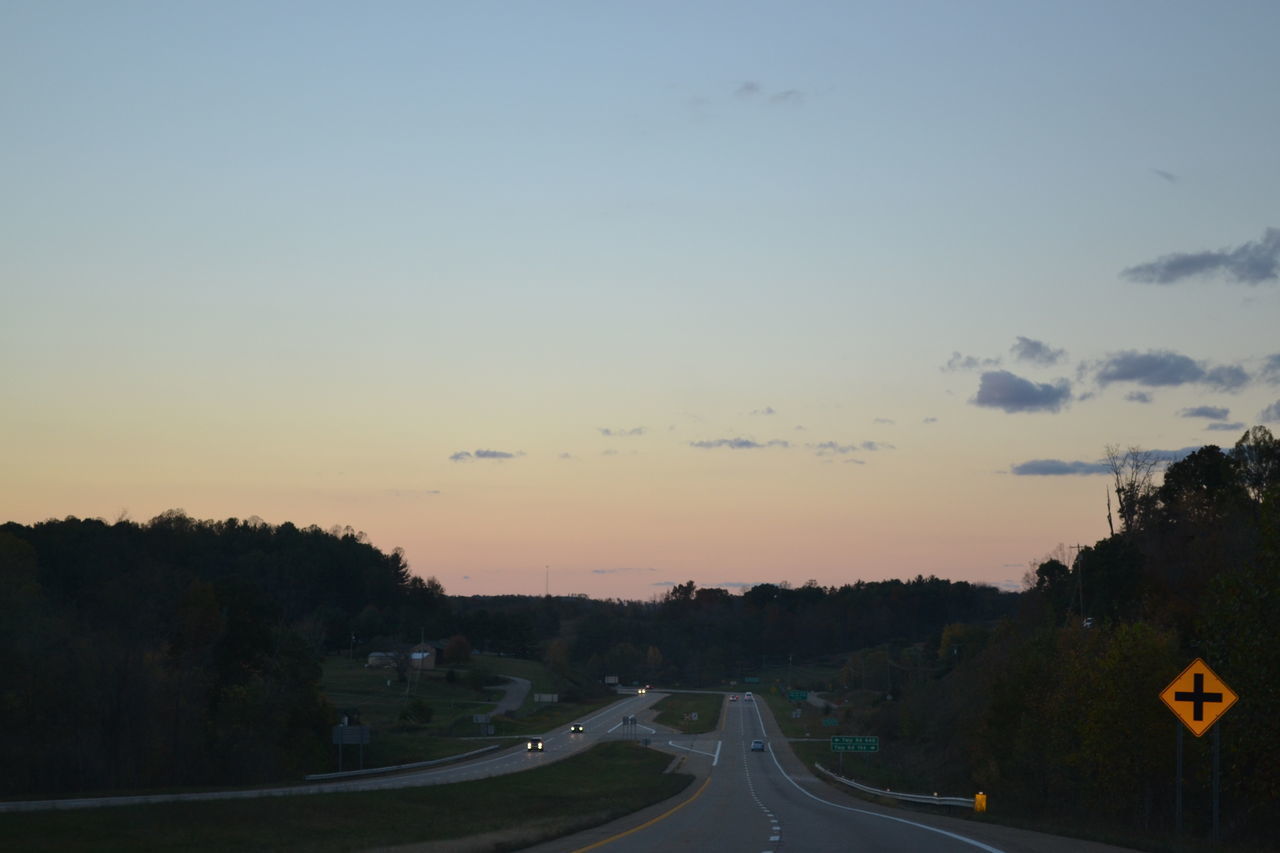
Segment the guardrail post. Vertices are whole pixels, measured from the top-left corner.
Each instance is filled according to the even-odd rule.
[[[987,798],[985,794],[979,791],[974,798],[974,811],[977,813],[984,813],[987,809]]]

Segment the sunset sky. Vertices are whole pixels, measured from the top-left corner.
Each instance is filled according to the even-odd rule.
[[[1091,544],[1106,535],[1107,444],[1173,453],[1211,443],[1230,447],[1255,423],[1280,433],[1280,3],[1258,2],[465,2],[0,1],[0,522],[73,516],[145,520],[174,507],[195,517],[352,526],[455,594],[553,592],[645,600],[684,580],[734,590],[762,582],[837,584],[923,575],[1011,586],[1057,545]]]

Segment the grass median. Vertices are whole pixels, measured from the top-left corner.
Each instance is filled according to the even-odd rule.
[[[0,834],[8,849],[54,851],[145,851],[181,849],[185,851],[261,850],[282,851],[347,851],[487,835],[495,837],[491,849],[516,849],[607,822],[678,794],[694,777],[664,773],[671,757],[627,742],[607,742],[567,759],[532,770],[474,782],[368,792],[164,804],[0,815]]]
[[[724,695],[717,693],[672,693],[655,704],[654,708],[658,713],[655,719],[660,724],[671,727],[688,734],[712,732],[717,726],[721,707],[724,701]]]

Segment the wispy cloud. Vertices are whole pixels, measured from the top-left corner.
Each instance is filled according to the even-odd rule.
[[[616,568],[599,568],[590,570],[593,574],[604,575],[620,574],[651,573],[656,572],[656,568],[646,567],[620,567]]]
[[[873,419],[873,424],[895,425],[895,421],[891,419],[882,417],[877,417]]]
[[[1267,228],[1260,240],[1245,243],[1234,248],[1186,253],[1175,253],[1162,256],[1153,261],[1127,268],[1120,275],[1140,283],[1171,284],[1188,278],[1221,276],[1228,281],[1253,285],[1280,279],[1280,229]]]
[[[1001,358],[982,358],[964,355],[957,351],[953,351],[952,355],[940,370],[950,372],[974,370],[1000,366]]]
[[[923,419],[922,423],[927,424],[931,424],[938,423],[939,419],[935,417],[930,416]]]
[[[1150,404],[1153,400],[1153,396],[1151,393],[1142,391],[1133,391],[1125,394],[1125,400],[1131,402],[1146,404]]]
[[[1019,476],[1057,476],[1110,474],[1111,470],[1107,460],[1085,461],[1068,461],[1056,459],[1035,459],[1010,466],[1010,473]],[[1200,449],[1198,445],[1174,450],[1150,450],[1152,457],[1165,464],[1178,461]]]
[[[1260,372],[1260,377],[1267,382],[1271,384],[1280,384],[1280,352],[1267,357]]]
[[[1242,422],[1215,422],[1207,425],[1205,429],[1211,431],[1238,432],[1245,429],[1245,424]]]
[[[1259,415],[1259,420],[1265,423],[1271,423],[1280,421],[1280,400],[1264,408]]]
[[[1012,465],[1010,470],[1014,475],[1023,476],[1054,476],[1106,474],[1110,472],[1109,467],[1105,460],[1092,462],[1076,461],[1068,461],[1053,459],[1036,459]]]
[[[467,451],[457,451],[448,458],[452,461],[463,462],[475,460],[502,460],[515,458],[524,455],[523,451],[511,452],[487,449],[478,449],[473,452]]]
[[[767,406],[761,409],[756,409],[749,412],[749,415],[756,416],[768,416],[776,414],[775,410],[771,406]]]
[[[1159,177],[1170,183],[1178,183],[1179,178],[1176,174],[1157,168],[1152,168],[1151,171]]]
[[[1011,350],[1015,360],[1047,366],[1051,366],[1058,363],[1066,357],[1065,349],[1054,348],[1040,341],[1021,336],[1018,336]]]
[[[1213,420],[1225,420],[1229,415],[1229,409],[1225,407],[1203,406],[1198,406],[1181,409],[1178,413],[1179,416],[1185,418],[1203,418]]]
[[[1009,413],[1044,411],[1057,412],[1071,400],[1071,384],[1063,378],[1053,383],[1036,383],[1006,371],[993,371],[982,374],[977,394],[969,401],[975,405],[990,408],[997,408]]]
[[[393,497],[411,497],[434,496],[442,494],[440,489],[385,489],[384,493]]]
[[[597,428],[601,435],[607,437],[635,437],[644,435],[647,431],[646,427],[641,426],[628,429]]]
[[[725,447],[732,449],[760,449],[774,447],[786,448],[790,447],[790,443],[784,440],[775,439],[765,442],[758,442],[752,439],[740,438],[722,438],[712,440],[692,441],[688,443],[692,447],[703,449],[709,449]]]

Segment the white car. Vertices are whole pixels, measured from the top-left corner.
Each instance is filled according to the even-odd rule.
[[[765,742],[761,739],[756,739],[751,742],[751,751],[758,751],[762,752],[765,751]]]

